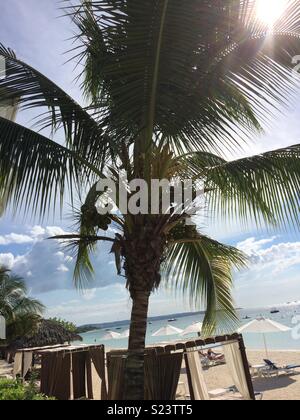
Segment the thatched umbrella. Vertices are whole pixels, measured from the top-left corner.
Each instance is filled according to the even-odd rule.
[[[51,320],[41,320],[38,325],[36,330],[34,334],[18,338],[18,339],[8,345],[10,350],[15,350],[25,348],[29,348],[49,346],[70,343],[74,341],[82,341],[82,337],[65,329],[63,326],[56,322]]]

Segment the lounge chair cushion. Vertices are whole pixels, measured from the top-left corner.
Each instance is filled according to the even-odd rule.
[[[272,368],[274,370],[279,370],[279,369],[276,365],[276,364],[271,361],[267,359],[264,359],[264,361],[268,367]]]
[[[268,367],[272,368],[274,370],[291,370],[295,369],[300,368],[300,365],[294,364],[288,365],[282,368],[277,367],[276,364],[271,361],[267,359],[264,359],[264,361]]]
[[[290,370],[300,368],[300,367],[299,363],[298,365],[294,364],[295,365],[289,365],[285,367],[285,369]]]

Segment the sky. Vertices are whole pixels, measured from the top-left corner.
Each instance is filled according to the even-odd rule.
[[[95,280],[89,284],[84,292],[76,290],[73,283],[74,254],[57,242],[46,239],[51,236],[72,231],[72,221],[70,217],[70,208],[67,203],[62,217],[56,216],[44,221],[23,218],[8,213],[0,219],[0,264],[4,264],[26,280],[30,294],[43,302],[47,308],[45,316],[50,317],[58,316],[80,324],[115,321],[129,319],[131,306],[124,278],[117,276],[113,258],[107,245],[100,245],[93,259],[95,271]],[[218,240],[238,247],[250,256],[250,263],[247,269],[234,273],[234,295],[237,306],[251,308],[266,306],[275,306],[285,302],[300,300],[300,239],[299,232],[291,232],[259,230],[253,225],[243,227],[236,221],[226,222],[209,216],[201,225],[202,231]],[[74,33],[74,29],[68,19],[59,17],[62,13],[59,9],[60,3],[55,0],[9,0],[1,3],[0,28],[0,42],[16,51],[18,56],[53,80],[78,101],[82,102],[80,90],[75,82],[74,63],[65,63],[70,56],[66,52],[72,47],[70,39]],[[300,105],[296,99],[289,109],[278,112],[274,120],[260,137],[254,137],[242,153],[246,156],[298,143],[300,138]],[[183,312],[194,310],[180,295],[175,295],[173,291],[164,288],[159,292],[151,297],[150,311],[151,316]],[[32,115],[24,114],[18,116],[18,122],[30,127]]]

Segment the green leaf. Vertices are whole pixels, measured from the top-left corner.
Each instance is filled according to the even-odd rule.
[[[243,253],[236,249],[219,243],[207,237],[199,235],[198,240],[191,240],[184,237],[177,243],[170,245],[166,258],[162,268],[162,274],[167,283],[176,290],[180,290],[185,294],[189,294],[191,303],[202,309],[204,308],[206,312],[204,323],[204,331],[207,336],[216,332],[216,327],[228,332],[236,328],[238,319],[235,311],[231,292],[232,290],[232,271],[233,267],[240,268],[245,266],[246,259]]]
[[[288,13],[279,21],[271,35],[255,17],[255,1],[226,0],[219,2],[192,0],[185,2],[181,0],[98,0],[67,9],[78,29],[77,38],[79,42],[76,58],[81,59],[85,69],[84,90],[91,99],[91,107],[104,122],[118,145],[124,141],[129,144],[134,142],[139,151],[147,152],[149,135],[157,136],[170,145],[177,151],[200,150],[220,151],[225,148],[232,149],[241,147],[240,135],[238,141],[236,134],[250,134],[261,128],[258,119],[270,119],[270,107],[286,101],[296,84],[291,67],[291,56],[298,54],[300,42],[300,12],[297,1],[292,1]]]
[[[2,266],[0,269],[0,314],[4,315],[8,320],[12,320],[16,317],[18,317],[29,314],[34,316],[42,314],[45,308],[38,300],[27,297],[27,289],[26,284],[22,278],[11,274],[10,270]]]
[[[69,193],[72,200],[73,185],[79,185],[83,175],[85,175],[85,184],[91,171],[82,165],[84,160],[66,148],[43,136],[6,119],[0,118],[0,177],[1,181],[0,190],[3,204],[12,203],[15,211],[21,208],[25,212],[31,209],[42,218],[50,208],[55,210],[58,199],[62,208],[65,193]]]
[[[65,142],[70,149],[89,159],[91,164],[95,163],[100,169],[105,163],[109,140],[96,120],[59,87],[45,76],[24,62],[18,59],[12,50],[5,48],[0,42],[0,55],[4,57],[6,61],[6,77],[0,79],[0,101],[5,101],[9,99],[13,99],[17,101],[20,109],[27,109],[38,108],[41,113],[37,119],[37,123],[42,129],[51,128],[54,133],[62,127],[65,137]]]
[[[272,151],[259,155],[228,162],[218,156],[201,153],[196,153],[183,157],[182,161],[189,174],[195,178],[204,179],[208,197],[208,204],[210,211],[215,212],[219,211],[225,217],[238,218],[244,222],[254,219],[258,225],[264,223],[282,226],[300,228],[300,144],[289,147]]]

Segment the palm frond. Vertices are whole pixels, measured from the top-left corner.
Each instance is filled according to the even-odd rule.
[[[251,133],[260,127],[257,117],[258,112],[266,118],[270,115],[270,107],[286,100],[295,87],[295,80],[291,67],[291,57],[299,52],[300,40],[300,11],[296,1],[291,1],[288,17],[279,21],[272,34],[255,18],[255,1],[239,0],[210,1],[194,0],[185,3],[180,0],[100,0],[92,2],[86,1],[68,10],[78,28],[78,39],[81,44],[77,55],[85,64],[85,90],[92,98],[91,105],[110,128],[117,141],[126,138],[146,152],[154,131],[176,150],[220,150],[220,146],[230,148],[242,146],[233,133]]]
[[[0,42],[0,55],[6,59],[6,77],[0,79],[0,101],[5,101],[10,99],[14,99],[21,109],[27,109],[36,108],[40,109],[40,115],[37,120],[38,125],[42,128],[51,128],[53,132],[62,128],[64,132],[66,144],[70,149],[79,153],[100,168],[102,167],[107,157],[109,139],[93,117],[60,88],[45,76],[24,62],[16,58],[15,54],[12,50],[5,48]]]
[[[58,200],[62,208],[65,193],[69,193],[72,201],[74,187],[88,182],[91,175],[93,175],[92,166],[77,154],[47,138],[15,123],[0,117],[0,174],[1,182],[0,189],[2,201],[12,202],[15,210],[22,208],[25,212],[30,208],[42,217],[52,205],[54,210]]]
[[[88,193],[85,201],[81,208],[77,213],[78,234],[62,235],[56,236],[49,239],[54,239],[64,241],[67,247],[74,255],[76,259],[74,274],[74,282],[76,287],[81,288],[88,284],[93,277],[94,271],[91,259],[91,255],[96,251],[96,246],[99,241],[114,243],[115,239],[108,236],[99,235],[99,231],[107,231],[110,224],[111,224],[113,216],[100,215],[97,211],[96,205],[99,198],[103,193],[97,190],[97,184],[94,184]]]
[[[27,313],[23,314],[18,315],[8,322],[7,327],[7,339],[10,344],[14,340],[25,337],[33,334],[37,331],[39,326],[41,322],[41,318],[39,315],[32,313]]]
[[[27,314],[32,314],[41,315],[45,311],[45,307],[41,302],[36,299],[31,298],[27,297],[22,297],[16,304],[13,309],[14,316],[22,315]]]
[[[233,267],[242,268],[246,262],[245,256],[237,249],[219,243],[207,237],[198,235],[198,240],[190,241],[190,238],[186,238],[182,237],[180,241],[170,246],[164,263],[162,269],[162,275],[169,285],[181,291],[185,294],[189,294],[191,302],[198,307],[205,307],[206,311],[204,325],[205,333],[208,335],[215,332],[216,326],[223,328],[226,331],[236,328],[237,316],[234,307],[232,296],[232,271]]]
[[[205,186],[208,192],[208,204],[212,212],[220,212],[224,216],[240,218],[244,222],[252,218],[259,224],[263,222],[284,226],[300,227],[300,145],[295,145],[290,147],[272,151],[259,155],[228,162],[217,156],[197,153],[184,157],[185,167],[189,165],[189,173],[193,176],[205,179]]]
[[[82,289],[90,283],[94,276],[94,268],[92,263],[91,256],[95,253],[98,240],[96,237],[79,237],[75,239],[70,236],[69,238],[61,238],[57,237],[51,239],[62,239],[65,241],[67,249],[69,249],[76,259],[74,271],[74,284],[78,289]]]
[[[207,72],[200,67],[200,59],[216,53],[209,49],[217,30],[213,23],[212,17],[217,21],[225,18],[222,8],[205,7],[197,0],[192,0],[187,4],[177,0],[126,1],[104,0],[103,1],[85,2],[82,6],[74,7],[73,19],[78,28],[78,38],[81,42],[81,48],[77,55],[84,61],[86,72],[85,89],[93,99],[93,105],[103,119],[107,118],[117,138],[138,138],[147,151],[147,142],[152,139],[153,131],[163,134],[167,140],[178,139],[187,147],[189,142],[196,148],[216,147],[214,138],[223,135],[230,142],[230,124],[245,126],[258,127],[257,121],[248,103],[242,98],[237,89],[220,79],[207,82]]]
[[[25,281],[21,277],[11,274],[11,271],[4,267],[0,267],[0,313],[2,314],[10,320],[22,315],[29,314],[42,314],[45,308],[43,304],[37,300],[31,298],[27,296],[27,289]]]
[[[98,193],[96,184],[89,190],[84,204],[82,207],[78,217],[79,230],[81,238],[77,241],[76,248],[77,248],[76,255],[76,263],[74,273],[74,280],[76,287],[82,287],[90,281],[94,273],[94,271],[90,256],[95,252],[96,246],[98,240],[88,239],[89,236],[96,236],[99,229],[99,224],[101,224],[104,218],[97,212],[96,205],[97,201],[102,193]],[[108,222],[105,223],[111,223],[110,218]],[[109,219],[106,216],[105,219]],[[111,240],[108,237],[107,240]],[[107,228],[108,224],[106,224]]]

